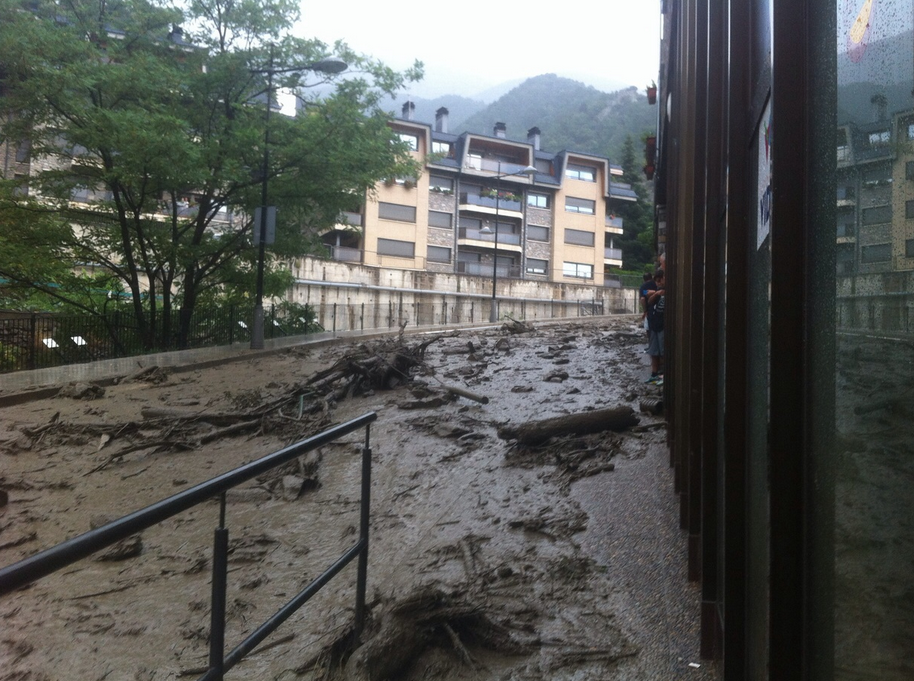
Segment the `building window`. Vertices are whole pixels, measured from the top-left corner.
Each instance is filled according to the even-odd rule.
[[[384,202],[379,202],[379,218],[381,219],[416,223],[416,207]]]
[[[583,199],[572,197],[566,197],[566,201],[565,208],[566,212],[573,212],[592,215],[595,213],[595,200]]]
[[[862,209],[862,225],[872,225],[892,222],[892,205],[883,205]]]
[[[909,258],[914,257],[914,239],[908,239],[905,243],[905,256]]]
[[[844,128],[837,131],[837,161],[846,161],[850,159],[849,149],[847,139],[847,132]]]
[[[435,141],[433,141],[432,146],[432,152],[435,154],[440,154],[446,157],[452,157],[453,155],[452,147],[450,143]]]
[[[415,243],[406,241],[378,238],[377,253],[380,255],[384,255],[408,258],[414,258],[415,247]]]
[[[430,210],[429,212],[428,223],[430,227],[434,227],[447,229],[451,229],[453,216],[449,213],[438,211],[434,211]]]
[[[566,244],[570,244],[593,247],[594,245],[594,233],[580,230],[566,229],[564,233],[564,241]]]
[[[410,151],[418,152],[419,143],[418,136],[413,134],[405,133],[398,133],[399,140],[407,145]]]
[[[839,222],[837,225],[837,237],[851,237],[855,236],[855,225],[853,221],[847,222]]]
[[[591,264],[568,262],[563,262],[563,275],[566,277],[589,279],[593,279],[593,265]]]
[[[429,180],[430,190],[435,191],[453,191],[454,183],[452,178],[430,175]]]
[[[531,240],[548,242],[550,238],[550,232],[549,228],[540,226],[528,225],[527,228],[527,238]]]
[[[908,200],[905,204],[905,215],[906,219],[914,219],[914,200]]]
[[[870,263],[885,262],[891,260],[891,243],[866,246],[861,247],[861,262],[866,263]]]
[[[443,247],[428,245],[427,260],[430,262],[434,262],[451,263],[451,249]]]
[[[459,224],[461,228],[464,228],[476,230],[480,230],[482,227],[482,223],[481,219],[474,218],[461,216],[459,220]]]
[[[481,170],[482,166],[482,156],[479,154],[470,153],[467,157],[466,166],[468,168],[479,170]]]
[[[914,161],[907,161],[905,168],[905,175],[907,180],[914,180]]]
[[[565,175],[569,178],[589,182],[596,182],[596,174],[595,169],[591,167],[574,164],[569,163],[566,168]]]
[[[528,192],[527,197],[527,205],[532,207],[543,208],[549,208],[550,204],[549,195],[532,192]]]
[[[886,130],[869,133],[868,140],[871,147],[883,147],[888,145],[890,141],[890,132]]]
[[[888,184],[892,182],[892,173],[890,165],[880,165],[866,170],[863,176],[863,182],[866,187],[878,186]]]
[[[21,140],[16,150],[16,163],[23,163],[29,160],[30,150],[30,139]]]
[[[532,274],[540,274],[545,275],[548,271],[548,260],[527,258],[526,263],[526,272]]]

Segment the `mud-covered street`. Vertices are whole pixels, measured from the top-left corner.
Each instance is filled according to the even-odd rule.
[[[368,582],[369,624],[361,646],[350,654],[338,652],[353,620],[355,568],[349,567],[226,678],[267,679],[504,679],[718,679],[717,667],[698,658],[699,591],[685,579],[685,549],[660,418],[641,407],[660,398],[661,388],[643,383],[648,373],[644,334],[632,316],[520,328],[493,328],[367,341],[339,341],[325,348],[296,347],[260,358],[182,373],[148,366],[110,387],[68,386],[59,396],[0,409],[0,565],[6,565],[328,427],[372,411],[373,486]],[[114,553],[78,563],[0,600],[0,681],[197,678],[207,668],[211,544],[219,506],[212,501],[154,527]],[[361,435],[354,434],[228,495],[227,517],[230,539],[227,645],[231,648],[351,546],[357,533]],[[518,444],[510,429],[552,417],[583,415],[609,409],[631,411],[631,420],[612,430],[558,434],[540,444]],[[411,360],[401,373],[368,381],[369,367],[388,366],[405,353]]]

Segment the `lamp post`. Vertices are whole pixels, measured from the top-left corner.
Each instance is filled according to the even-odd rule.
[[[269,166],[270,124],[273,90],[273,75],[301,71],[311,71],[332,74],[340,73],[348,68],[348,63],[336,58],[329,58],[298,66],[274,68],[274,60],[273,45],[270,49],[269,65],[266,69],[254,70],[255,74],[259,73],[267,75],[266,104],[261,192],[261,202],[259,220],[259,232],[256,244],[258,251],[255,301],[251,334],[250,349],[264,349],[264,311],[263,307],[264,285],[265,251],[267,240],[268,212],[268,180]]]
[[[531,180],[537,171],[535,167],[528,166],[520,170],[509,173],[501,174],[501,161],[497,160],[497,172],[494,178],[496,182],[496,198],[494,232],[487,225],[480,229],[481,234],[494,234],[493,268],[492,281],[492,299],[490,313],[490,322],[494,323],[498,321],[497,285],[497,261],[498,239],[498,222],[500,210],[500,180],[505,177],[520,175],[527,175]]]

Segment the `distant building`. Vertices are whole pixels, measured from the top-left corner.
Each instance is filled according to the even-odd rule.
[[[914,177],[914,112],[908,110],[888,116],[878,97],[874,97],[874,121],[864,124],[847,123],[839,126],[837,132],[837,276],[863,275],[914,269],[914,232],[911,227],[914,216],[914,203],[910,187]]]
[[[360,213],[346,214],[347,221],[324,236],[334,259],[384,267],[490,276],[494,269],[498,277],[596,285],[619,286],[613,272],[622,266],[622,253],[613,240],[623,233],[621,219],[614,216],[614,207],[638,199],[630,185],[621,182],[622,170],[605,158],[584,152],[546,153],[540,149],[540,130],[531,127],[525,143],[507,139],[505,125],[497,122],[492,137],[473,133],[452,134],[448,132],[448,110],[439,108],[434,126],[412,120],[413,103],[403,106],[403,116],[390,124],[425,169],[420,177],[387,178],[365,201]]]

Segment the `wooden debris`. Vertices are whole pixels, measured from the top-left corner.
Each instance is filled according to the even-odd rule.
[[[609,430],[622,431],[640,423],[631,407],[623,406],[529,422],[514,426],[510,425],[498,428],[498,435],[501,439],[514,440],[523,445],[536,445],[544,442],[552,437],[570,434],[580,434],[595,433]]]
[[[515,334],[530,332],[534,331],[534,328],[532,324],[527,323],[511,318],[502,325],[502,330]]]

